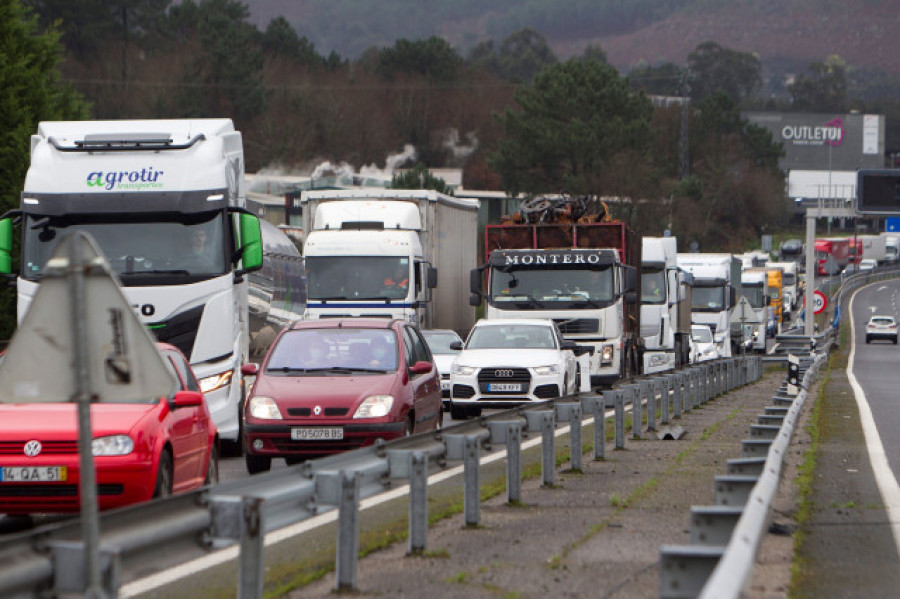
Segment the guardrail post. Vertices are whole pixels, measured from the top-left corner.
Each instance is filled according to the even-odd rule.
[[[672,377],[672,375],[665,375],[657,380],[657,386],[660,391],[661,407],[661,424],[669,424],[670,406],[670,392]]]
[[[507,428],[507,503],[511,504],[521,502],[521,481],[522,477],[521,468],[521,432],[522,428],[520,422],[509,422]]]
[[[637,384],[626,385],[630,392],[632,409],[632,439],[640,439],[640,434],[643,418],[643,403],[641,395],[641,386]]]
[[[702,402],[701,389],[701,382],[703,374],[703,368],[702,366],[692,370],[692,379],[691,400],[692,408],[698,408]]]
[[[120,570],[120,558],[118,550],[106,547],[99,547],[97,556],[98,560],[97,565],[100,575],[100,588],[89,590],[88,577],[85,566],[85,543],[78,541],[52,541],[49,545],[53,558],[53,596],[70,595],[75,595],[87,597],[95,597],[91,591],[99,591],[103,593],[102,597],[117,597],[120,584],[119,578]],[[29,597],[36,596],[30,593],[15,596]]]
[[[614,421],[614,443],[615,449],[625,449],[625,394],[622,389],[612,390],[614,401],[615,414]]]
[[[263,499],[256,497],[213,497],[210,502],[210,538],[236,541],[240,544],[238,580],[238,599],[261,599],[263,595],[264,573],[264,513],[262,509]]]
[[[570,461],[572,470],[578,471],[582,471],[582,432],[581,428],[582,412],[582,407],[580,402],[565,402],[558,402],[555,404],[557,421],[568,422],[570,427]]]
[[[656,393],[656,386],[652,380],[643,380],[640,382],[641,394],[647,396],[647,431],[656,431],[656,414],[657,410]]]
[[[477,526],[480,522],[480,486],[479,477],[480,443],[477,437],[471,435],[465,437],[463,450],[464,474],[464,506],[465,526]]]
[[[335,590],[339,591],[348,590],[356,590],[357,586],[356,581],[359,541],[359,472],[341,470],[337,473],[339,488],[338,521],[338,533]]]
[[[605,406],[607,402],[607,394],[604,393],[599,396],[594,396],[583,398],[582,401],[583,411],[592,414],[594,421],[594,447],[593,456],[595,460],[605,459]]]
[[[427,547],[428,518],[427,501],[427,460],[422,451],[411,451],[409,455],[409,485],[410,489],[409,504],[409,531],[408,554],[415,555],[423,553]]]
[[[553,486],[555,483],[555,438],[554,434],[555,422],[555,415],[553,411],[543,411],[541,422],[542,448],[542,486]]]
[[[672,375],[673,387],[673,397],[674,409],[673,418],[681,418],[683,411],[686,407],[684,401],[684,391],[683,387],[684,383],[684,374],[680,373],[676,373]]]

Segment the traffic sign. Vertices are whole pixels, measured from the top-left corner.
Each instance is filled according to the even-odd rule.
[[[818,314],[822,312],[827,306],[827,299],[825,295],[822,291],[816,290],[815,289],[813,297],[813,308],[814,314]],[[803,299],[803,305],[805,309],[806,304],[806,300],[805,295]]]
[[[745,296],[741,296],[732,314],[730,321],[731,323],[740,324],[761,324],[761,320],[756,312]]]
[[[91,402],[137,400],[171,395],[176,389],[176,380],[163,361],[150,334],[138,318],[112,274],[108,263],[88,234],[69,234],[62,239],[48,262],[31,305],[13,337],[0,369],[0,401],[17,403],[72,402],[78,385],[75,356],[79,346],[84,348],[83,356],[89,381],[86,391]],[[76,314],[71,275],[79,269],[83,274],[82,314]],[[72,259],[73,244],[80,244],[81,260]],[[79,323],[86,339],[80,341],[74,330]]]

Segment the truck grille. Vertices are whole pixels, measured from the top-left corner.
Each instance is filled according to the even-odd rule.
[[[554,319],[560,330],[563,335],[586,333],[597,333],[599,330],[599,319]]]

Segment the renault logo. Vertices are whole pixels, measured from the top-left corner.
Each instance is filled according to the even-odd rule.
[[[513,370],[509,369],[505,369],[501,370],[495,370],[495,376],[499,378],[508,378],[513,377]]]
[[[321,415],[322,411],[322,407],[318,405],[316,405],[313,410],[313,413],[317,416]]]
[[[41,453],[42,447],[41,443],[38,441],[30,441],[25,444],[24,448],[24,452],[26,456],[32,457],[36,457]]]

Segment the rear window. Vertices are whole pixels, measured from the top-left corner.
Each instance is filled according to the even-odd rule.
[[[873,317],[870,322],[873,324],[882,325],[893,325],[895,321],[893,318],[887,317]]]

